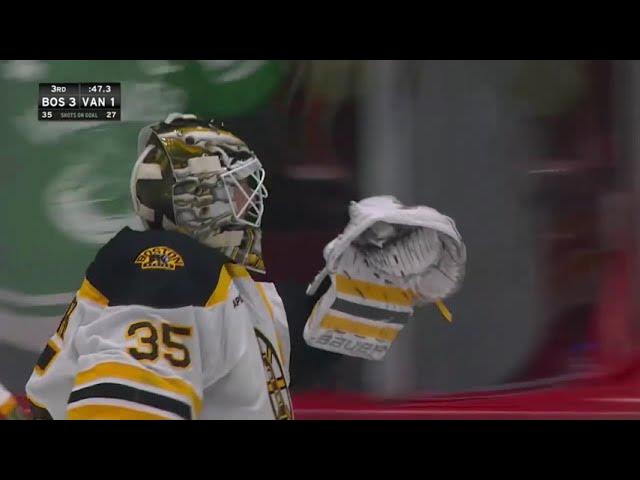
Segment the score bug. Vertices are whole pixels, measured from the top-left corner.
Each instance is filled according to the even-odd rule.
[[[121,84],[116,82],[106,83],[39,83],[38,119],[57,121],[61,120],[72,121],[84,121],[88,120],[99,121],[121,121]]]

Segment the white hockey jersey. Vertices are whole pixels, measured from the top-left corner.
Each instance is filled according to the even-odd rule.
[[[245,268],[231,263],[219,253],[182,234],[162,231],[138,232],[125,228],[100,250],[54,335],[49,340],[26,387],[27,394],[37,418],[70,419],[291,419],[293,415],[289,388],[289,335],[284,307],[273,284],[255,282]]]

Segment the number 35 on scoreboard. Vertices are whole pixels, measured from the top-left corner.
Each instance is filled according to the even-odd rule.
[[[121,83],[114,83],[105,82],[101,83],[39,83],[39,93],[38,116],[39,120],[57,120],[80,121],[86,120],[97,121],[121,120]]]

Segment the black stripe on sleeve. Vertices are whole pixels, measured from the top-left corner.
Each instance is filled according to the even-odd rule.
[[[177,415],[188,420],[192,420],[191,406],[184,402],[175,399],[122,384],[110,383],[101,383],[73,391],[69,398],[69,404],[83,400],[93,398],[108,398],[128,401],[166,411]]]
[[[50,340],[46,345],[43,351],[39,357],[36,363],[37,367],[39,368],[41,372],[45,372],[50,364],[58,353],[58,350],[52,345]]]

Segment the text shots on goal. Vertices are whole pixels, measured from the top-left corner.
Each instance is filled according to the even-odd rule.
[[[39,83],[38,119],[44,121],[121,121],[121,83]]]

